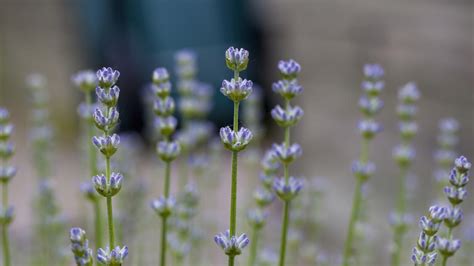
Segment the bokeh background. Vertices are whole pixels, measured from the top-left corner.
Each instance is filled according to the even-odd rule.
[[[295,130],[294,137],[304,148],[304,156],[291,171],[306,177],[325,176],[326,183],[322,209],[318,214],[326,221],[317,242],[331,257],[337,257],[342,249],[350,210],[354,180],[350,171],[350,163],[358,156],[359,138],[355,127],[358,119],[357,101],[360,94],[361,68],[365,62],[379,62],[386,70],[386,90],[381,94],[386,105],[379,119],[384,124],[384,132],[375,139],[370,151],[378,168],[376,176],[370,181],[368,210],[371,222],[374,265],[387,265],[391,235],[387,220],[396,195],[397,168],[391,158],[391,148],[398,143],[397,122],[395,111],[397,88],[409,81],[415,81],[422,93],[418,118],[420,132],[416,139],[417,158],[413,170],[416,175],[410,209],[415,217],[420,216],[437,194],[432,172],[435,166],[433,155],[436,145],[437,124],[440,118],[453,117],[461,122],[459,152],[473,159],[474,153],[474,2],[467,0],[397,0],[324,0],[184,1],[118,0],[114,1],[74,0],[0,0],[0,105],[10,108],[16,128],[14,139],[18,151],[13,161],[21,170],[11,184],[11,202],[15,205],[16,215],[11,231],[17,257],[31,246],[32,198],[37,185],[31,165],[31,154],[28,140],[30,103],[24,77],[34,72],[46,75],[51,96],[51,108],[56,136],[54,151],[54,178],[56,193],[69,226],[88,223],[88,205],[84,203],[78,188],[80,183],[88,178],[82,158],[79,121],[76,110],[82,96],[70,83],[71,75],[81,69],[111,66],[121,70],[121,131],[143,133],[145,118],[141,90],[150,79],[152,70],[159,65],[173,69],[173,55],[178,49],[189,48],[198,52],[199,79],[213,84],[216,90],[211,118],[217,126],[231,123],[231,104],[217,92],[222,79],[231,77],[224,63],[224,51],[229,46],[246,47],[250,52],[251,58],[246,76],[264,88],[265,104],[261,111],[267,111],[280,100],[271,93],[271,82],[278,79],[276,64],[281,59],[293,58],[303,66],[300,80],[306,91],[296,101],[305,111],[305,117]],[[140,167],[138,175],[156,186],[147,198],[158,195],[161,190],[152,144],[145,143],[149,146],[137,155]],[[225,174],[216,191],[223,201],[220,211],[202,214],[216,221],[219,231],[227,226],[227,204],[229,188]],[[250,173],[241,177],[239,227],[245,228],[244,212],[257,179],[256,174]],[[266,145],[281,138],[280,130],[267,120]],[[209,236],[208,248],[215,265],[220,265],[224,260]],[[279,230],[279,208],[275,208],[270,225]],[[474,203],[471,197],[463,206],[472,211]],[[148,241],[157,245],[158,231]],[[149,230],[159,231],[157,218],[153,227]],[[223,160],[224,169],[230,162]]]

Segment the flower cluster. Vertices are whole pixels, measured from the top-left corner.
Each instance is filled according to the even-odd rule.
[[[290,144],[289,134],[290,128],[298,123],[304,114],[303,110],[298,106],[291,107],[290,101],[295,96],[302,92],[302,87],[298,83],[297,76],[301,70],[300,65],[295,61],[291,59],[287,61],[279,61],[278,68],[283,79],[273,84],[274,91],[284,98],[285,106],[283,109],[279,104],[270,112],[273,118],[279,126],[285,129],[285,141],[280,144],[273,144],[273,155],[284,168],[288,168],[296,159],[302,155],[302,148],[298,143]],[[279,178],[275,178],[272,188],[279,197],[284,201],[289,201],[295,197],[302,187],[302,182],[293,177],[286,176]],[[288,92],[293,90],[289,87],[299,88],[298,89],[289,94]],[[278,84],[284,84],[284,88],[280,88]]]
[[[446,216],[444,220],[444,224],[448,229],[448,237],[438,237],[436,244],[436,248],[445,261],[446,259],[454,255],[461,246],[461,241],[457,239],[453,239],[452,233],[454,228],[460,225],[463,218],[463,212],[459,205],[463,202],[467,194],[466,187],[469,181],[469,171],[472,165],[463,155],[454,160],[454,166],[449,176],[449,185],[444,188],[444,193],[450,203],[450,206],[446,208]]]
[[[229,256],[229,265],[233,265],[235,256],[240,255],[243,248],[248,244],[249,240],[244,234],[236,238],[236,221],[237,199],[237,163],[238,153],[246,148],[253,136],[252,132],[248,129],[243,127],[239,129],[238,123],[240,102],[248,98],[253,89],[253,85],[252,81],[240,78],[239,73],[247,68],[249,57],[249,53],[246,49],[230,47],[225,53],[225,61],[228,68],[234,72],[234,77],[230,81],[224,80],[220,92],[234,103],[234,107],[233,128],[227,127],[220,128],[220,137],[225,147],[232,152],[231,180],[230,229],[225,233],[221,233],[215,236],[215,241],[220,247],[224,249],[225,254]]]
[[[392,153],[395,161],[398,165],[400,169],[400,179],[399,177],[400,188],[398,195],[396,210],[391,215],[391,219],[394,232],[394,247],[392,257],[392,265],[399,265],[401,251],[403,239],[407,225],[409,221],[409,215],[406,214],[406,203],[407,199],[406,190],[406,181],[409,169],[415,156],[415,150],[412,146],[412,140],[417,131],[417,124],[415,120],[415,116],[417,108],[415,104],[420,99],[420,93],[415,83],[413,82],[409,82],[398,90],[398,96],[399,104],[397,109],[400,121],[399,124],[399,130],[401,139],[401,143],[394,148]],[[408,113],[404,112],[400,112],[400,110],[413,110]]]
[[[465,199],[466,193],[465,187],[469,180],[469,171],[472,165],[463,155],[454,160],[454,166],[449,177],[449,181],[450,185],[446,186],[444,190],[446,196],[452,206],[446,207],[432,206],[429,210],[429,215],[421,217],[419,224],[422,231],[418,239],[417,244],[413,250],[411,258],[415,265],[434,265],[439,253],[443,258],[443,265],[445,265],[448,258],[454,255],[461,246],[461,241],[453,238],[452,232],[454,228],[460,224],[463,218],[463,213],[461,209],[458,205]],[[440,236],[437,234],[443,224],[448,228],[448,232],[446,236]]]
[[[119,118],[119,113],[117,107],[120,91],[119,87],[115,85],[120,75],[120,72],[109,67],[105,67],[98,70],[96,74],[98,82],[98,86],[96,89],[96,96],[101,105],[96,108],[93,114],[93,119],[97,129],[102,132],[102,136],[94,136],[92,142],[105,158],[105,173],[98,174],[92,177],[92,183],[98,193],[107,199],[107,208],[109,235],[109,245],[105,249],[99,248],[97,254],[97,258],[99,262],[105,265],[121,265],[123,259],[127,256],[127,252],[119,256],[120,258],[113,256],[108,256],[108,251],[111,249],[110,255],[116,250],[121,250],[119,246],[115,246],[113,218],[112,199],[121,189],[123,180],[123,176],[119,173],[111,172],[111,158],[116,152],[120,143],[120,138],[118,134],[112,133],[118,124]]]
[[[76,227],[70,229],[70,233],[71,249],[74,256],[75,261],[78,266],[93,266],[93,253],[91,248],[89,248],[89,242],[86,236],[86,232],[83,229]]]

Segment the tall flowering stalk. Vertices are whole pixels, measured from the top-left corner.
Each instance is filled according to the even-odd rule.
[[[152,201],[151,206],[162,219],[160,266],[166,266],[166,260],[167,236],[168,234],[167,229],[168,219],[174,210],[176,203],[175,198],[170,195],[171,162],[175,160],[179,154],[181,149],[180,144],[176,141],[170,139],[176,128],[177,120],[173,115],[175,108],[175,101],[170,97],[171,87],[168,71],[164,68],[158,68],[154,70],[152,78],[153,82],[152,88],[157,98],[154,103],[154,110],[156,117],[156,126],[162,139],[157,145],[157,153],[159,157],[165,164],[165,169],[163,189],[163,195]]]
[[[61,233],[64,229],[64,222],[60,214],[60,209],[56,201],[55,195],[51,179],[52,171],[52,160],[53,140],[54,136],[51,122],[49,106],[49,94],[46,85],[46,78],[39,74],[30,74],[26,80],[27,86],[30,91],[31,97],[30,105],[31,107],[31,118],[30,141],[32,148],[32,157],[35,173],[38,179],[38,191],[33,200],[33,211],[36,218],[34,223],[35,235],[35,241],[43,241],[48,242],[48,245],[35,245],[36,262],[40,264],[47,264],[48,261],[57,261],[62,254],[61,249]]]
[[[284,101],[284,107],[277,105],[271,112],[272,117],[280,127],[284,128],[284,142],[280,144],[273,144],[273,153],[283,167],[284,176],[281,178],[275,178],[272,187],[276,194],[284,202],[284,208],[282,218],[279,264],[281,266],[285,265],[288,230],[289,226],[290,206],[291,201],[297,196],[303,185],[303,181],[289,175],[289,167],[302,153],[302,148],[298,143],[291,144],[290,133],[290,128],[294,126],[299,122],[303,115],[303,110],[298,106],[291,106],[290,101],[296,96],[302,93],[303,89],[298,83],[297,76],[301,70],[300,65],[295,61],[291,59],[287,61],[280,61],[278,66],[282,79],[272,85],[273,91],[281,96]]]
[[[234,71],[234,76],[230,81],[224,80],[220,90],[222,94],[234,102],[233,129],[227,126],[220,129],[220,136],[225,148],[232,152],[231,177],[231,191],[230,214],[230,229],[223,233],[220,233],[214,237],[214,241],[223,249],[228,258],[228,266],[234,266],[235,256],[241,254],[243,248],[248,245],[249,240],[246,234],[236,235],[237,188],[237,177],[238,153],[246,148],[252,138],[252,134],[250,130],[244,127],[239,128],[239,108],[240,102],[248,98],[252,91],[253,82],[249,80],[243,79],[239,77],[239,73],[247,68],[249,58],[249,54],[246,49],[230,47],[225,54],[225,59],[227,67]]]
[[[8,162],[14,153],[14,148],[13,143],[9,140],[13,132],[13,126],[10,122],[10,116],[8,110],[0,106],[0,157],[1,161],[0,168],[0,180],[2,188],[2,200],[0,208],[0,218],[1,232],[3,255],[3,266],[10,266],[11,264],[10,244],[9,243],[8,228],[13,220],[13,206],[10,206],[8,202],[8,185],[10,181],[16,174],[16,168],[8,163]]]
[[[372,175],[375,169],[375,164],[369,161],[369,146],[370,142],[381,129],[381,125],[375,121],[375,115],[380,112],[383,106],[382,100],[378,97],[384,86],[384,82],[382,78],[385,72],[379,64],[368,64],[364,66],[364,73],[365,79],[362,83],[362,87],[364,94],[359,101],[359,106],[364,118],[358,124],[359,131],[362,137],[362,141],[359,160],[354,162],[352,166],[352,170],[356,179],[356,183],[351,214],[343,254],[343,266],[349,266],[354,255],[355,251],[354,242],[356,225],[362,210],[362,190],[363,186]]]
[[[464,156],[459,156],[454,162],[454,166],[449,176],[449,185],[444,188],[444,193],[450,203],[450,206],[446,208],[446,217],[444,220],[444,224],[448,231],[446,237],[438,237],[436,244],[436,248],[442,257],[442,266],[446,266],[448,258],[454,255],[461,246],[461,240],[453,238],[453,229],[459,226],[463,218],[463,212],[459,205],[463,202],[467,195],[466,185],[469,181],[469,171],[472,165]]]
[[[97,258],[99,262],[105,265],[122,265],[124,259],[128,253],[128,247],[115,246],[115,235],[112,198],[119,192],[122,186],[123,177],[121,173],[111,172],[111,158],[116,152],[121,139],[117,134],[112,133],[118,124],[119,116],[117,105],[120,91],[119,87],[115,85],[120,75],[119,71],[104,67],[97,71],[98,86],[96,89],[97,98],[102,105],[96,108],[93,114],[94,121],[96,126],[103,134],[102,136],[94,136],[92,140],[94,144],[104,157],[105,163],[105,173],[96,175],[92,178],[92,182],[97,192],[102,196],[106,198],[109,241],[109,246],[104,249],[99,247],[97,254]],[[116,258],[117,253],[121,254],[119,259]]]
[[[399,128],[401,140],[400,144],[393,149],[393,156],[400,169],[399,188],[399,192],[395,212],[393,213],[391,218],[394,232],[394,243],[391,264],[394,266],[400,265],[400,260],[401,252],[403,249],[403,241],[409,219],[407,212],[406,180],[415,155],[415,150],[412,146],[413,137],[416,135],[418,126],[415,120],[416,108],[415,102],[419,100],[420,94],[415,83],[411,82],[401,88],[398,94],[399,104],[397,108],[397,112],[400,120]]]
[[[429,215],[421,217],[419,224],[422,230],[419,236],[416,246],[413,248],[411,258],[415,266],[430,265],[434,265],[439,253],[442,257],[441,265],[445,266],[449,257],[453,256],[461,246],[461,240],[453,238],[453,229],[459,225],[463,219],[463,212],[459,205],[464,200],[467,195],[466,186],[469,181],[469,171],[472,165],[463,155],[454,160],[454,167],[449,175],[449,185],[444,188],[444,192],[450,203],[449,207],[432,206],[429,210]],[[446,237],[440,236],[438,232],[443,223],[448,228]]]
[[[88,162],[90,176],[94,176],[98,174],[98,168],[97,153],[96,149],[91,141],[96,132],[94,120],[92,116],[95,104],[92,98],[92,93],[97,85],[97,78],[95,73],[91,70],[83,70],[72,76],[72,81],[77,88],[80,89],[84,96],[85,101],[80,105],[78,111],[80,116],[83,120],[86,127]],[[100,202],[100,198],[90,182],[86,182],[82,184],[81,189],[85,196],[92,204],[94,212],[94,225],[95,241],[96,247],[103,247],[102,214]]]

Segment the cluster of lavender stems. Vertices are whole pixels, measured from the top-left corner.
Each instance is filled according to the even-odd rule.
[[[84,124],[86,133],[86,141],[89,176],[94,176],[98,174],[98,164],[97,151],[92,142],[90,141],[96,133],[95,123],[92,115],[96,104],[93,99],[92,95],[98,83],[96,73],[91,70],[82,70],[72,76],[72,82],[84,95],[84,101],[79,106],[78,113]],[[87,181],[81,185],[81,189],[87,200],[89,200],[92,205],[94,213],[94,232],[95,236],[94,238],[96,247],[103,247],[102,214],[99,194],[95,190],[91,182]]]
[[[453,229],[459,226],[463,219],[463,212],[459,205],[464,201],[467,195],[466,185],[469,183],[469,171],[472,165],[463,155],[454,160],[454,165],[448,177],[449,183],[444,189],[444,193],[450,204],[447,208],[435,205],[429,208],[429,215],[421,217],[419,225],[422,230],[418,238],[417,244],[412,251],[411,259],[415,266],[431,265],[435,265],[438,256],[441,255],[442,258],[441,265],[446,266],[448,258],[452,257],[461,247],[461,240],[453,238]],[[445,235],[439,232],[443,224],[448,229]]]
[[[392,224],[394,232],[394,243],[391,260],[391,265],[396,266],[400,265],[401,252],[403,249],[403,241],[410,218],[407,214],[407,195],[406,197],[407,178],[413,161],[415,156],[415,150],[412,145],[412,141],[417,132],[418,127],[415,118],[417,108],[415,104],[420,99],[420,93],[415,83],[411,82],[403,86],[398,93],[399,104],[397,107],[397,113],[400,120],[399,127],[401,143],[394,148],[393,152],[393,156],[400,170],[398,198],[395,211],[392,215]]]
[[[243,79],[238,74],[247,68],[249,57],[249,53],[246,49],[230,47],[225,51],[225,61],[228,68],[234,72],[234,77],[229,81],[224,79],[220,92],[234,103],[233,129],[227,126],[220,129],[220,136],[225,148],[232,152],[231,177],[230,227],[230,229],[223,233],[220,233],[214,237],[215,242],[223,249],[228,258],[228,265],[233,266],[235,262],[235,256],[240,255],[243,248],[247,246],[250,241],[244,233],[237,237],[236,232],[237,190],[237,179],[238,153],[246,148],[253,136],[249,129],[242,127],[239,130],[239,108],[240,102],[248,98],[252,91],[253,82],[249,80]]]
[[[383,101],[378,97],[385,85],[382,79],[384,72],[383,68],[377,64],[366,64],[363,70],[365,79],[362,83],[362,87],[364,94],[359,101],[359,106],[364,118],[358,124],[358,128],[362,138],[359,160],[353,163],[352,169],[353,173],[356,178],[356,183],[350,219],[348,227],[346,240],[343,252],[343,266],[347,266],[351,265],[351,261],[354,257],[355,251],[354,241],[356,224],[359,219],[362,208],[362,187],[373,174],[375,167],[374,163],[369,161],[369,146],[370,142],[381,129],[381,125],[375,121],[375,115],[380,112],[383,106]]]
[[[274,179],[272,189],[283,202],[284,206],[282,217],[282,223],[280,245],[279,266],[285,265],[285,261],[287,245],[287,239],[289,226],[290,206],[291,201],[297,196],[303,185],[301,180],[289,175],[289,167],[302,153],[302,148],[298,143],[291,144],[290,131],[291,127],[295,126],[301,119],[303,115],[303,110],[298,106],[291,106],[290,102],[293,98],[302,93],[303,87],[299,85],[297,77],[301,70],[300,65],[295,61],[291,59],[287,61],[281,61],[277,64],[282,79],[271,85],[274,92],[283,98],[284,102],[284,107],[277,105],[271,112],[272,117],[278,125],[284,129],[284,141],[280,144],[273,144],[273,154],[283,167],[283,177]]]
[[[10,115],[7,109],[0,107],[0,157],[1,161],[0,168],[0,180],[2,188],[2,199],[0,209],[0,220],[3,256],[3,266],[10,266],[11,262],[10,245],[9,241],[8,228],[13,220],[13,206],[10,206],[8,200],[8,185],[10,181],[16,174],[16,168],[8,163],[8,162],[14,154],[14,146],[10,139],[13,133],[14,128],[10,121]]]
[[[152,201],[151,206],[162,219],[161,238],[161,243],[160,266],[166,266],[166,255],[168,228],[168,219],[175,209],[176,201],[170,194],[171,162],[175,160],[181,151],[181,147],[179,142],[172,140],[172,136],[176,129],[177,121],[173,114],[175,110],[175,101],[170,97],[171,87],[169,80],[169,72],[164,68],[158,68],[153,71],[152,79],[153,83],[152,88],[156,96],[154,104],[154,110],[156,117],[156,127],[162,140],[157,143],[157,151],[158,157],[165,163],[165,168],[163,190],[163,196]]]

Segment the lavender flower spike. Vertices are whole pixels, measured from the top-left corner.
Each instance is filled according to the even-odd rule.
[[[249,52],[243,48],[239,48],[229,47],[225,53],[226,64],[228,68],[236,72],[244,71],[247,67],[248,62],[249,58]]]
[[[230,232],[228,229],[225,233],[221,233],[217,234],[214,238],[215,243],[219,245],[224,251],[226,255],[233,257],[234,257],[241,254],[242,253],[242,249],[246,247],[249,243],[250,241],[246,235],[247,234],[242,234],[238,237],[234,236],[230,236]]]
[[[109,88],[113,86],[117,81],[120,75],[120,72],[109,67],[104,67],[100,69],[99,69],[96,73],[99,84],[100,87],[105,88]]]

